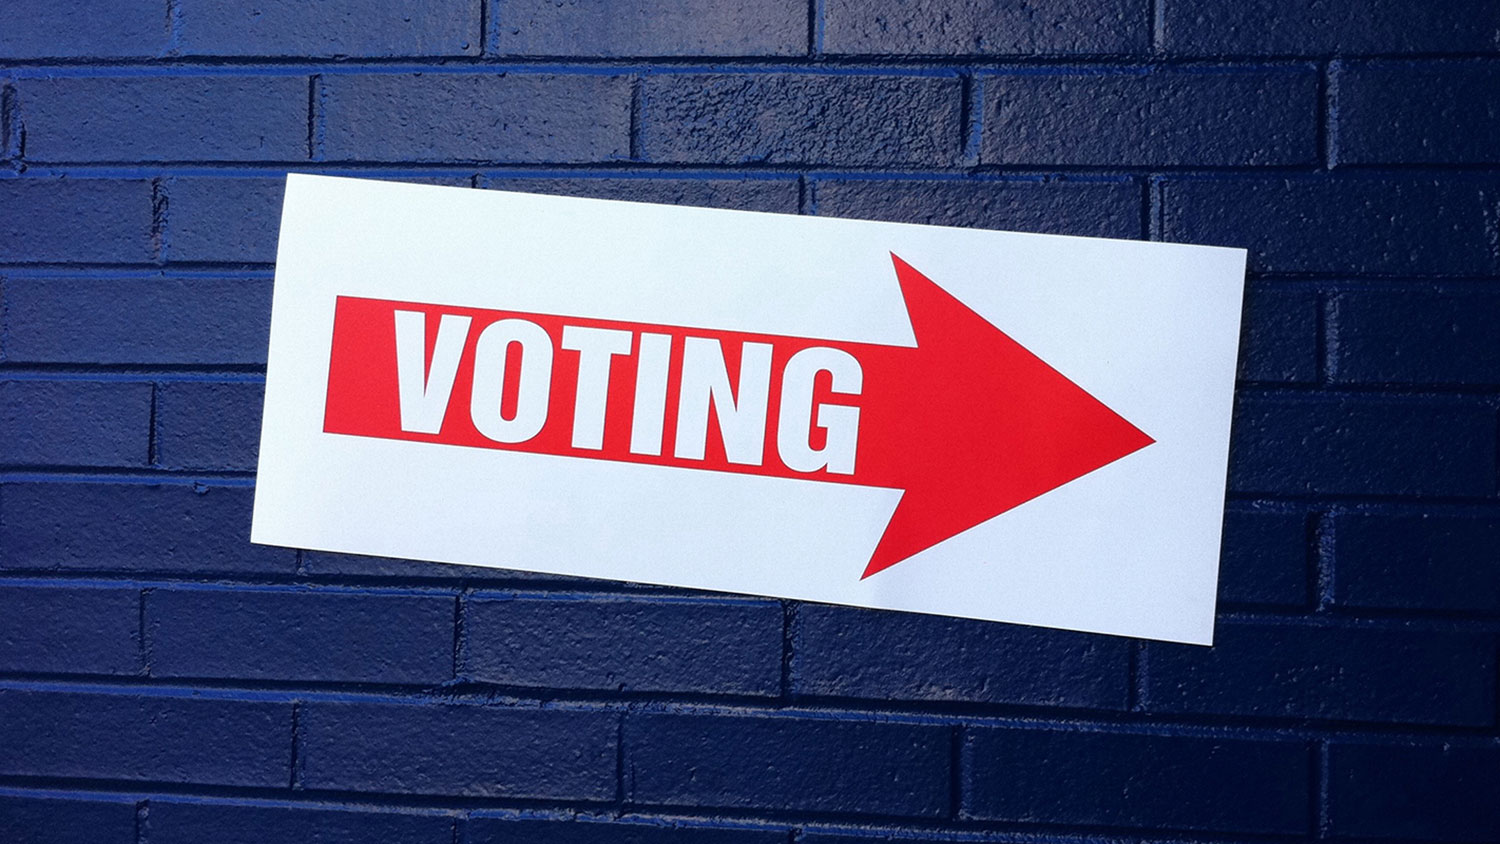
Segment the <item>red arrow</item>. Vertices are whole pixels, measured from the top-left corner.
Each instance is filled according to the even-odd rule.
[[[918,342],[914,348],[345,297],[337,300],[324,427],[325,432],[900,489],[905,491],[862,577],[867,577],[944,540],[1150,444],[1152,439],[897,257],[891,255]],[[684,341],[691,336],[720,342],[729,382],[738,385],[745,343],[771,346],[771,378],[762,461],[755,465],[731,461],[712,420],[702,460],[673,455]],[[811,347],[837,348],[852,354],[864,372],[859,396],[831,394],[827,378],[814,391],[814,402],[859,407],[860,423],[854,473],[795,472],[776,453],[780,373],[791,355]],[[470,416],[477,337],[482,329],[503,319],[522,319],[544,330],[554,350],[545,424],[523,442],[498,442],[481,433]],[[467,317],[462,352],[438,433],[414,433],[401,427],[393,322],[396,310],[425,314],[426,370],[430,381],[442,316]],[[628,352],[611,357],[601,448],[575,448],[572,433],[580,367],[579,354],[558,349],[565,325],[629,332]],[[643,455],[630,447],[639,336],[646,333],[671,336],[670,381],[665,385],[662,453]],[[501,416],[516,417],[522,353],[506,357]],[[807,441],[821,448],[822,431],[814,426]],[[586,506],[587,490],[580,490],[580,506]]]

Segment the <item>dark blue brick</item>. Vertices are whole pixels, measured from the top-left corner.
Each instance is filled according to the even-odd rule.
[[[271,290],[269,279],[92,279],[0,278],[0,299],[8,316],[3,348],[6,361],[32,363],[248,364],[263,364],[266,358]]]
[[[1500,517],[1488,515],[1446,514],[1437,511],[1399,514],[1377,513],[1342,513],[1334,517],[1335,602],[1348,606],[1436,610],[1500,612]]]
[[[151,676],[393,683],[436,685],[453,678],[454,598],[450,596],[263,589],[162,588],[146,592],[145,605]]]
[[[1368,629],[1220,624],[1213,648],[1150,643],[1144,663],[1145,702],[1149,711],[1481,726],[1495,723],[1495,643],[1492,636],[1407,629]]]
[[[465,823],[466,844],[511,844],[516,841],[531,844],[785,844],[789,834],[783,830],[775,830],[673,825],[626,820],[610,822],[533,820],[478,816],[470,819]]]
[[[971,729],[965,743],[963,817],[975,819],[1070,824],[1196,829],[1249,833],[1306,833],[1308,825],[1311,754],[1304,744],[1025,729]]]
[[[1299,512],[1281,512],[1259,509],[1230,509],[1225,515],[1219,579],[1219,598],[1225,602],[1247,604],[1291,606],[1305,606],[1309,601],[1309,555],[1308,516]]]
[[[1125,640],[1085,634],[906,613],[861,610],[810,604],[797,610],[794,645],[793,691],[801,695],[950,702],[1012,703],[1051,706],[1122,708],[1126,705],[1130,645]]]
[[[1027,3],[992,3],[969,0],[940,0],[918,4],[895,0],[828,0],[823,5],[823,48],[829,53],[919,55],[982,55],[1109,54],[1143,52],[1150,47],[1149,11],[1141,0],[1044,0]]]
[[[627,800],[634,803],[743,809],[766,809],[940,817],[949,811],[949,729],[935,726],[777,717],[728,717],[701,715],[631,714],[625,724]]]
[[[480,597],[467,600],[464,615],[466,646],[463,674],[468,678],[510,686],[578,688],[646,692],[691,692],[770,696],[780,692],[783,614],[779,603],[768,601],[716,601],[564,597],[556,598]]]
[[[1339,837],[1363,837],[1417,839],[1427,841],[1495,842],[1500,839],[1500,777],[1500,749],[1492,747],[1337,745],[1330,747],[1329,819],[1332,832]]]
[[[1490,274],[1500,271],[1500,257],[1488,245],[1489,218],[1494,199],[1485,192],[1494,186],[1485,180],[1468,177],[1344,178],[1167,179],[1162,186],[1162,233],[1165,240],[1249,248],[1252,271],[1432,274]]]
[[[184,802],[172,799],[152,798],[149,804],[145,838],[152,844],[264,844],[268,842],[309,842],[325,844],[452,844],[455,819],[436,812],[385,811],[335,807],[240,805],[217,802]]]
[[[1318,378],[1319,315],[1320,297],[1315,291],[1295,289],[1269,283],[1253,283],[1247,286],[1238,374],[1244,380],[1270,382],[1311,382]]]
[[[814,185],[817,213],[823,216],[1126,239],[1142,237],[1142,190],[1133,182],[914,180],[856,179],[820,179]]]
[[[507,176],[485,178],[482,187],[499,190],[644,202],[782,213],[798,213],[799,187],[795,178],[754,179],[712,178],[568,178]]]
[[[250,488],[98,483],[7,483],[0,487],[0,566],[18,568],[150,572],[237,572],[292,573],[296,559],[295,551],[251,544],[248,540],[252,493]]]
[[[0,689],[0,745],[7,749],[0,757],[0,773],[11,775],[64,777],[286,788],[291,764],[291,704],[204,698],[77,693]]]
[[[618,716],[613,713],[455,705],[312,702],[303,707],[299,721],[303,736],[299,760],[303,786],[313,788],[396,793],[603,801],[615,798]]]
[[[17,82],[19,109],[26,133],[25,151],[28,161],[169,161],[173,160],[274,161],[306,160],[308,153],[308,82],[306,76],[67,77],[27,79]]]
[[[1311,68],[1241,71],[1168,70],[1122,73],[1115,71],[1017,73],[983,77],[984,113],[982,156],[985,163],[1032,165],[1135,165],[1152,166],[1279,165],[1312,163],[1316,155],[1317,76]]]
[[[47,178],[0,179],[0,263],[147,263],[155,260],[156,250],[153,240],[153,188],[150,180]]]
[[[92,0],[88,3],[60,3],[53,0],[7,0],[0,32],[0,58],[14,59],[61,58],[109,58],[155,56],[167,49],[168,39],[162,0]]]
[[[1351,53],[1397,53],[1492,52],[1496,50],[1495,33],[1500,26],[1500,9],[1488,2],[1410,2],[1406,0],[1163,0],[1163,33],[1168,52],[1195,55],[1319,55]]]
[[[135,802],[130,800],[79,799],[0,793],[0,830],[9,844],[137,844]]]
[[[65,380],[55,381],[23,380],[0,382],[0,464],[31,466],[53,465],[103,467],[142,467],[148,463],[152,386],[148,383]]]
[[[595,162],[629,157],[630,79],[622,76],[517,73],[489,74],[424,74],[334,75],[324,77],[324,156],[329,160],[410,161]]]
[[[309,3],[292,0],[261,0],[254,5],[232,0],[178,0],[181,34],[179,50],[184,55],[358,57],[478,55],[480,48],[480,4],[474,0],[426,0],[418,6],[404,0],[338,0]]]
[[[257,381],[225,382],[173,381],[157,386],[156,429],[157,465],[170,469],[222,470],[252,470],[256,467],[264,385]]]
[[[491,580],[506,579],[579,580],[573,578],[487,567],[458,565],[425,561],[313,551],[305,551],[303,555],[303,567],[306,573],[317,576],[342,575],[397,579],[426,578],[448,580],[485,579]]]
[[[1333,79],[1335,152],[1339,164],[1494,163],[1500,160],[1500,61],[1403,61],[1399,62],[1354,62],[1336,66]]]
[[[954,163],[959,153],[961,84],[957,78],[906,76],[858,76],[794,73],[770,75],[768,74],[669,74],[648,76],[643,83],[641,137],[642,157],[655,162],[819,164],[842,165],[942,165]]]
[[[1230,487],[1236,491],[1278,494],[1362,494],[1490,496],[1495,493],[1495,413],[1487,407],[1447,401],[1393,401],[1360,397],[1274,398],[1241,397],[1234,422],[1230,466]]]
[[[1461,290],[1358,291],[1341,293],[1333,299],[1333,379],[1342,382],[1429,384],[1500,384],[1500,293],[1487,289]]]
[[[119,674],[136,674],[140,669],[139,638],[140,589],[133,587],[51,586],[12,582],[0,584],[0,671]]]
[[[603,57],[630,56],[787,56],[804,54],[808,46],[808,12],[806,4],[797,0],[751,0],[729,4],[697,0],[631,0],[622,3],[603,0],[572,0],[563,4],[549,0],[495,0],[490,13],[495,16],[498,50],[507,54]]]

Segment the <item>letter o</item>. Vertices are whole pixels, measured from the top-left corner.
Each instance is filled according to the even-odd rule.
[[[487,438],[502,443],[519,443],[529,440],[541,431],[547,419],[554,351],[551,337],[538,325],[526,320],[510,318],[497,321],[484,329],[477,339],[470,410],[472,421],[478,431]],[[512,342],[519,344],[521,357],[515,416],[509,420],[504,417],[502,410],[507,360]]]

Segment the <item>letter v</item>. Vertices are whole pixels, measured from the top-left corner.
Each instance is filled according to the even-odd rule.
[[[397,373],[401,430],[409,432],[436,434],[440,432],[447,410],[471,322],[471,317],[447,314],[441,316],[430,368],[426,364],[426,316],[423,312],[395,310]]]

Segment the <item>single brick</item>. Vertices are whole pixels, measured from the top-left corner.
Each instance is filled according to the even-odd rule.
[[[1051,706],[1125,708],[1128,694],[1129,643],[1119,638],[908,613],[886,612],[807,604],[797,609],[792,672],[794,692],[804,695],[945,702],[1012,703]]]
[[[817,213],[822,216],[1058,234],[1132,239],[1142,237],[1142,191],[1133,182],[1071,181],[1017,181],[842,179],[819,179],[814,186]]]
[[[265,589],[206,589],[185,587],[154,589],[146,592],[145,607],[152,677],[230,678],[438,685],[453,678],[454,598],[449,596]]]
[[[298,722],[303,736],[299,758],[303,787],[391,793],[603,801],[615,798],[618,716],[614,713],[456,705],[311,702],[304,705]]]
[[[168,47],[168,33],[165,24],[165,10],[160,0],[92,0],[88,4],[61,3],[50,0],[7,0],[0,32],[0,59],[153,57],[161,54]]]
[[[739,809],[763,809],[939,817],[948,813],[950,729],[936,726],[781,717],[730,717],[702,715],[632,714],[625,719],[626,799],[632,803]]]
[[[337,0],[309,3],[292,0],[262,0],[250,6],[236,0],[179,0],[180,52],[185,55],[242,56],[353,57],[451,56],[476,55],[480,52],[480,3],[473,0],[426,0],[418,8],[405,0]]]
[[[255,470],[258,450],[264,383],[256,381],[219,382],[171,381],[157,386],[156,428],[155,437],[158,466],[170,469],[216,470]]]
[[[157,250],[153,242],[153,186],[148,179],[13,178],[0,180],[0,263],[147,263],[155,260]]]
[[[288,549],[250,544],[248,537],[253,489],[238,487],[211,487],[184,484],[158,485],[128,483],[7,483],[0,487],[0,566],[15,568],[146,572],[219,572],[292,573],[297,553]]]
[[[1230,509],[1225,514],[1219,580],[1219,599],[1231,603],[1289,606],[1306,606],[1309,601],[1309,542],[1307,516],[1300,512],[1282,512],[1260,509]]]
[[[174,696],[149,696],[0,689],[0,747],[0,773],[15,776],[60,777],[285,788],[291,763],[291,705],[286,703]]]
[[[772,74],[665,74],[648,76],[643,83],[640,137],[644,159],[657,162],[817,164],[840,165],[944,165],[956,162],[960,145],[961,82],[957,78],[910,76],[857,76],[798,73]]]
[[[1338,164],[1500,163],[1500,61],[1401,61],[1397,62],[1352,62],[1336,66],[1333,87],[1336,94],[1333,116]]]
[[[557,3],[550,0],[504,0],[491,6],[496,22],[498,50],[505,54],[602,57],[639,56],[788,56],[805,54],[808,47],[808,7],[799,0],[756,0],[727,4],[696,0],[630,0],[626,3],[591,0]]]
[[[323,78],[324,155],[328,160],[413,161],[595,162],[629,157],[630,79],[620,76],[520,73],[484,74],[411,74],[330,75]]]
[[[649,599],[480,597],[467,600],[464,612],[466,654],[462,674],[467,678],[510,686],[575,688],[648,692],[687,692],[771,696],[780,692],[783,616],[780,604],[772,601],[714,601]]]
[[[324,807],[243,805],[218,802],[202,802],[201,797],[188,802],[152,796],[148,807],[147,826],[149,844],[199,844],[211,841],[215,844],[263,844],[267,842],[314,842],[322,844],[452,844],[455,819],[440,813]]]
[[[984,114],[982,156],[985,163],[1007,165],[1265,166],[1312,163],[1317,153],[1317,75],[1311,67],[1280,70],[1208,71],[1197,69],[1121,73],[1117,71],[1014,73],[983,77]]]
[[[128,799],[79,799],[4,793],[0,797],[0,831],[4,831],[8,844],[137,844],[136,829],[136,802]]]
[[[1149,12],[1141,0],[1042,0],[1030,3],[947,0],[917,4],[894,0],[828,0],[823,6],[823,50],[837,54],[956,55],[1012,55],[1029,57],[1052,54],[1112,54],[1144,52],[1150,48]]]
[[[969,729],[963,752],[964,790],[962,817],[983,820],[1210,830],[1244,833],[1307,833],[1309,814],[1310,753],[1304,744],[1029,729],[979,729]]]
[[[1500,271],[1500,257],[1488,245],[1488,222],[1494,200],[1485,193],[1494,185],[1473,177],[1321,178],[1167,179],[1162,186],[1162,233],[1165,240],[1249,248],[1250,269],[1265,272],[1334,272],[1436,274],[1490,274]]]
[[[1213,648],[1153,643],[1148,645],[1144,663],[1145,704],[1149,711],[1481,726],[1495,723],[1495,640],[1485,635],[1402,629],[1366,629],[1220,624]]]
[[[1320,298],[1318,292],[1259,282],[1248,285],[1243,317],[1242,340],[1238,371],[1239,378],[1249,381],[1270,382],[1312,382],[1318,379],[1319,317]]]
[[[1415,3],[1404,0],[1162,0],[1162,24],[1165,47],[1170,53],[1219,57],[1225,55],[1288,55],[1309,56],[1356,53],[1437,53],[1495,52],[1494,34],[1500,26],[1500,9],[1489,3]]]
[[[139,635],[140,589],[135,587],[51,586],[12,582],[0,582],[0,671],[111,674],[136,674],[140,669]]]
[[[152,393],[151,383],[123,382],[17,380],[0,382],[0,464],[34,466],[140,467],[148,464]]]
[[[1370,513],[1341,513],[1333,518],[1335,602],[1346,606],[1461,611],[1500,612],[1500,517],[1425,512],[1404,514]]]
[[[674,820],[673,825],[625,820],[611,822],[538,820],[475,816],[466,821],[466,844],[510,844],[523,841],[529,844],[785,844],[789,834],[783,829],[755,829],[697,826],[684,826]]]
[[[1248,396],[1240,398],[1233,426],[1229,479],[1233,491],[1278,494],[1362,494],[1492,496],[1495,492],[1495,412],[1481,405],[1445,401],[1413,402],[1353,397],[1283,398]]]
[[[1336,743],[1329,750],[1329,819],[1332,833],[1339,837],[1363,837],[1417,839],[1427,841],[1492,842],[1500,840],[1500,777],[1500,750],[1495,747],[1414,746],[1359,745]]]
[[[26,132],[26,158],[36,161],[304,161],[308,155],[308,82],[305,76],[224,76],[65,77],[28,79],[17,82],[19,108]]]
[[[106,279],[0,278],[0,298],[8,318],[4,340],[5,359],[11,362],[42,363],[263,364],[266,360],[271,292],[270,279],[196,279],[170,278]]]
[[[1487,289],[1342,292],[1333,298],[1332,318],[1336,341],[1333,345],[1333,379],[1342,382],[1440,384],[1500,384],[1500,293]]]
[[[612,177],[568,178],[507,176],[486,178],[482,187],[499,190],[667,204],[784,213],[798,213],[799,187],[796,178],[696,178]]]

